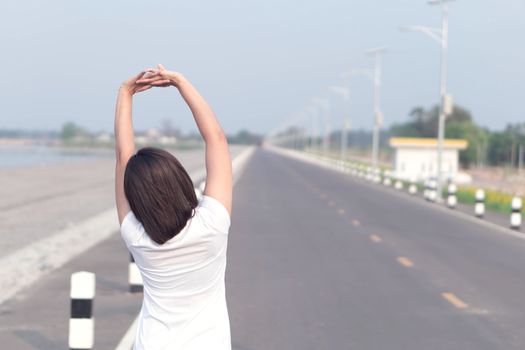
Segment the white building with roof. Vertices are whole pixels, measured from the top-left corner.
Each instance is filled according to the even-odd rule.
[[[433,177],[437,177],[437,139],[431,138],[416,138],[394,137],[389,140],[390,146],[394,149],[393,170],[396,177],[408,181],[421,181]],[[467,140],[457,139],[444,139],[442,158],[442,173],[444,179],[452,179],[456,182],[469,182],[470,179],[468,175],[459,172],[459,151],[467,148],[468,144]]]

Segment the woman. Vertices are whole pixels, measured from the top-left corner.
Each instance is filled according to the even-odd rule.
[[[194,87],[179,73],[168,71],[160,64],[157,69],[149,69],[124,82],[119,90],[115,117],[116,173],[116,202],[122,237],[140,270],[144,285],[144,296],[133,350],[231,349],[229,321],[225,297],[224,279],[226,260],[226,251],[232,201],[232,179],[230,155],[226,138],[210,107]],[[164,150],[148,147],[135,152],[131,112],[133,95],[151,88],[175,86],[189,107],[205,143],[205,157],[207,176],[202,200],[198,203],[191,179],[176,158]]]

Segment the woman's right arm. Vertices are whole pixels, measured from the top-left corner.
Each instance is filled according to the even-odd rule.
[[[172,72],[166,70],[160,64],[157,74],[165,80],[159,80],[155,77],[139,80],[138,83],[152,83],[152,85],[163,86],[173,85],[177,87],[182,97],[190,108],[200,133],[205,141],[205,148],[206,152],[205,157],[207,177],[204,194],[212,197],[216,199],[224,205],[230,214],[232,206],[232,189],[233,185],[231,160],[228,146],[227,139],[214,113],[209,105],[192,84],[184,77],[180,73]]]

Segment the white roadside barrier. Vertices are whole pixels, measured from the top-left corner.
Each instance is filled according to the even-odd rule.
[[[356,176],[357,174],[357,166],[355,164],[351,163],[350,166],[350,173],[352,176]]]
[[[130,258],[130,260],[128,270],[128,275],[129,289],[130,293],[139,293],[143,292],[143,282],[141,274],[139,269],[135,262],[132,254],[129,254]]]
[[[394,187],[397,190],[402,190],[403,188],[403,182],[401,180],[397,179],[395,182]]]
[[[428,201],[432,202],[436,202],[437,198],[437,181],[432,179],[428,181],[427,198]]]
[[[338,163],[338,170],[342,172],[345,172],[345,164],[343,160],[339,160]]]
[[[385,170],[384,173],[383,181],[383,185],[387,186],[391,186],[392,182],[391,177],[390,179],[391,174],[389,170]]]
[[[71,304],[71,312],[69,324],[69,333],[68,344],[70,350],[92,349],[94,344],[94,329],[93,306],[93,300],[95,296],[95,274],[88,272],[82,271],[71,274],[71,288],[70,292]]]
[[[381,183],[382,173],[381,175],[381,170],[378,168],[375,169],[374,178],[374,183],[379,184]]]
[[[447,207],[452,209],[456,207],[457,203],[457,187],[454,183],[450,183],[448,186],[447,191]]]
[[[476,217],[481,218],[484,216],[485,212],[485,191],[482,189],[478,189],[475,194],[475,200],[474,213]]]
[[[365,166],[359,165],[358,168],[357,176],[360,178],[363,178],[365,176],[364,167]]]
[[[411,180],[408,190],[409,194],[413,195],[417,194],[418,190],[417,185],[416,185],[414,180]]]
[[[510,225],[511,229],[519,230],[521,226],[522,220],[521,209],[522,211],[522,199],[519,197],[514,197],[512,200],[511,204]]]
[[[372,174],[372,168],[370,167],[366,167],[366,177],[365,175],[366,179],[366,180],[370,181],[371,180],[373,175]]]

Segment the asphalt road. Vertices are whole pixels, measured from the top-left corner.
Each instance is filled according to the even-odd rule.
[[[525,333],[521,331],[525,320],[524,309],[525,241],[435,208],[421,200],[326,169],[286,157],[265,149],[258,149],[247,165],[235,188],[231,231],[229,240],[226,282],[233,346],[234,350],[283,349],[357,349],[361,350],[402,349],[525,349]],[[95,301],[95,348],[113,350],[138,312],[142,296],[127,293],[127,251],[116,232],[113,236],[80,254],[63,266],[49,273],[29,288],[0,306],[0,348],[23,350],[41,349],[46,350],[66,349],[69,312],[69,276],[73,271],[86,270],[97,273],[97,295]]]
[[[525,349],[525,334],[522,330],[525,320],[525,241],[432,207],[421,200],[323,168],[286,157],[260,148],[254,155],[235,191],[233,219],[228,251],[227,294],[234,348],[240,350],[273,349]]]

